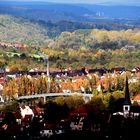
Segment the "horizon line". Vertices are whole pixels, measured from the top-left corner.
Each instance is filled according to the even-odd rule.
[[[129,5],[134,6],[140,6],[140,2],[130,2],[126,3],[120,2],[109,2],[111,1],[105,2],[55,2],[43,0],[39,1],[40,0],[29,0],[31,1],[27,0],[21,0],[23,1],[15,0],[1,0],[0,2],[14,2],[25,3],[23,2],[31,3],[29,2],[33,3],[31,2],[40,3],[45,3],[60,4],[84,4],[89,5],[87,4],[104,5],[108,6],[111,5],[109,6],[118,5],[124,5],[131,6]]]

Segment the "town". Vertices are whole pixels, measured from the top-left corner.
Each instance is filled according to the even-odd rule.
[[[92,0],[77,0],[73,1],[69,0],[1,0],[0,3],[0,139],[3,140],[57,140],[75,139],[100,140],[134,140],[139,139],[140,121],[140,9],[140,1],[120,0],[100,0],[96,1]]]
[[[49,71],[49,75],[44,71],[31,71],[27,73],[23,72],[10,73],[10,72],[1,73],[0,83],[1,81],[1,113],[0,117],[1,121],[1,127],[0,131],[2,136],[11,139],[20,139],[25,138],[32,139],[47,138],[52,139],[58,136],[62,137],[66,134],[74,136],[78,133],[83,137],[91,137],[105,139],[128,139],[133,137],[137,131],[133,132],[134,128],[138,130],[139,124],[139,116],[140,111],[139,104],[140,103],[139,84],[140,79],[139,74],[139,68],[133,69],[131,72],[127,71],[123,68],[116,68],[109,72],[107,69],[92,69],[82,68],[81,70],[77,70]],[[127,131],[132,131],[130,134],[129,136]],[[127,121],[131,122],[128,126]]]

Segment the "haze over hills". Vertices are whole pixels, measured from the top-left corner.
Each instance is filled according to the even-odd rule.
[[[97,18],[101,18],[122,19],[131,19],[135,20],[140,18],[140,13],[139,6],[123,5],[111,5],[113,4],[108,5],[102,4],[103,5],[81,4],[66,4],[42,2],[11,2],[4,1],[0,2],[0,13],[5,13],[17,15],[22,16],[25,18],[40,20],[46,21],[50,20],[55,21],[63,20],[80,21],[91,21]]]
[[[19,1],[0,1],[0,11],[1,17],[0,26],[1,34],[0,32],[1,40],[18,41],[23,42],[27,44],[32,44],[33,41],[38,43],[45,42],[50,38],[54,38],[59,36],[63,31],[73,32],[80,29],[96,29],[117,30],[138,29],[140,28],[140,13],[139,6],[123,5],[101,4],[103,5],[83,4],[68,4],[60,3],[38,2],[33,1],[31,2],[23,1],[17,2]]]
[[[75,1],[67,0],[4,0],[6,1],[10,1],[8,2],[13,1],[15,1],[22,2],[20,1],[24,2],[22,1],[26,2],[24,1],[28,2],[32,1],[33,2],[39,2],[37,1],[41,2],[39,1],[44,2],[60,3],[68,3],[66,4],[76,3],[91,4],[104,4],[108,5],[106,4],[111,5],[139,5],[140,3],[140,1],[138,0],[97,0],[99,1],[91,0],[85,0],[87,1],[83,0],[73,0]]]
[[[140,13],[139,6],[115,5],[109,4],[111,5],[105,4],[100,5],[78,4],[69,4],[57,3],[39,2],[35,2],[19,1],[21,2],[13,1],[0,1],[0,14],[6,14],[26,19],[27,20],[33,24],[39,24],[42,29],[40,30],[48,30],[45,34],[46,37],[46,33],[50,38],[55,37],[59,35],[64,31],[68,31],[72,32],[78,29],[91,29],[96,28],[100,29],[115,30],[139,28],[140,22]]]

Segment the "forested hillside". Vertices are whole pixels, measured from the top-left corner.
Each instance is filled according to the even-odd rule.
[[[80,68],[86,66],[84,65],[88,65],[91,67],[105,67],[109,68],[118,67],[125,67],[125,68],[130,70],[135,67],[138,67],[140,64],[140,31],[138,30],[123,30],[119,31],[111,30],[113,31],[101,30],[94,29],[92,30],[79,30],[72,32],[62,32],[60,36],[59,36],[53,40],[52,40],[44,46],[40,48],[40,51],[45,53],[49,56],[50,64],[53,67],[57,67],[61,69],[64,69],[69,67],[76,68]]]
[[[24,50],[22,49],[14,48],[10,48],[0,47],[0,65],[2,68],[8,66],[14,71],[17,70],[29,70],[35,67],[42,68],[46,68],[46,62],[42,58],[41,54],[44,53],[49,56],[50,67],[53,67],[63,69],[70,67],[74,68],[78,68],[85,67],[87,64],[91,67],[105,67],[109,68],[118,67],[124,67],[128,69],[131,69],[140,65],[140,32],[138,28],[122,30],[88,29],[83,29],[85,24],[79,24],[80,26],[76,28],[82,28],[78,30],[69,27],[77,26],[76,23],[70,22],[66,22],[66,26],[61,23],[57,24],[52,23],[43,25],[43,23],[32,22],[24,19],[11,16],[7,15],[0,15],[0,42],[17,42],[29,45]],[[51,32],[55,34],[55,36],[51,36]],[[71,28],[71,32],[64,31],[68,29],[69,31]],[[90,29],[92,26],[90,24]],[[59,33],[56,32],[59,31]]]
[[[93,67],[106,67],[110,68],[115,67],[125,67],[129,69],[131,69],[140,65],[140,31],[138,30],[126,30],[116,31],[114,30],[110,31],[93,29],[95,30],[78,30],[74,32],[64,32],[56,39],[50,42],[46,45],[46,49],[44,48],[43,47],[43,51],[49,54],[50,58],[54,63],[55,61],[55,66],[62,68],[67,68],[65,67],[71,66],[75,68],[84,66],[87,64]]]
[[[106,49],[116,49],[124,47],[126,45],[138,45],[140,42],[140,31],[136,29],[134,30],[119,30],[121,31],[111,30],[112,31],[94,29],[92,30],[77,30],[73,32],[62,32],[60,36],[55,41],[55,47],[66,48],[74,48],[74,49],[78,48],[78,49],[82,47],[80,46],[84,46],[86,48],[97,49],[95,48]]]
[[[39,45],[43,43],[43,42],[47,42],[48,39],[47,34],[47,28],[43,28],[36,23],[33,23],[22,18],[18,17],[16,17],[8,15],[0,15],[0,41],[13,42],[19,42],[24,43],[30,45]]]

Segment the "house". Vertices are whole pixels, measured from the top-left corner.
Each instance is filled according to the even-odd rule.
[[[117,68],[112,68],[111,71],[112,73],[116,72],[117,73],[121,73],[126,71],[125,67],[115,67]]]
[[[132,103],[134,102],[138,102],[136,103],[140,104],[140,93],[139,93],[133,98]]]
[[[136,73],[140,72],[140,67],[135,67],[137,68],[133,68],[131,71],[132,73]]]
[[[21,115],[23,119],[28,116],[30,116],[34,117],[34,115],[33,111],[30,107],[25,105],[26,106],[22,105],[24,106],[20,107]]]
[[[4,101],[3,97],[0,95],[0,103],[3,103]]]

